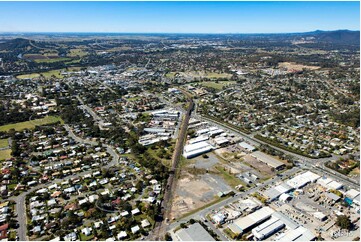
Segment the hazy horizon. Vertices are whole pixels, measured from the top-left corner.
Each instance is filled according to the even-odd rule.
[[[328,31],[346,29],[356,31],[360,31],[360,2],[330,2],[0,2],[2,13],[0,17],[0,33],[97,33],[156,34],[243,34],[300,33],[318,30]]]

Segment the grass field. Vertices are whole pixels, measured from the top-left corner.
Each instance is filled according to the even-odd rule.
[[[6,139],[0,139],[0,148],[4,148],[9,146],[7,137]]]
[[[67,58],[61,57],[60,58],[46,59],[35,59],[34,61],[37,63],[52,63],[64,61],[68,61],[72,59],[71,58]]]
[[[82,49],[71,49],[69,53],[68,52],[67,56],[72,57],[78,57],[76,56],[82,57],[87,55],[87,52]]]
[[[227,169],[226,172],[222,166],[220,166],[216,165],[215,168],[217,170],[217,174],[221,176],[226,182],[229,185],[233,188],[238,185],[242,184],[243,185],[241,181],[234,175],[229,173]]]
[[[42,125],[55,123],[59,121],[62,123],[63,123],[63,121],[60,117],[56,116],[48,116],[41,119],[37,119],[30,121],[21,122],[13,124],[11,124],[0,126],[0,131],[6,132],[10,130],[11,129],[15,129],[16,131],[20,131],[26,129],[31,129],[35,128],[36,125]]]
[[[208,87],[213,88],[218,90],[222,90],[222,88],[228,85],[234,84],[237,82],[233,81],[222,81],[216,82],[208,81],[206,82],[201,82],[201,85],[205,87]]]
[[[53,70],[45,72],[38,73],[34,73],[21,75],[16,76],[16,78],[21,79],[25,79],[41,77],[40,76],[41,73],[45,78],[49,78],[53,76],[53,75],[57,78],[63,78],[63,75],[61,75],[62,70],[63,71],[65,71],[65,69],[56,69],[58,70]],[[78,71],[82,68],[80,67],[70,67],[69,66],[68,71]]]
[[[4,150],[0,150],[0,160],[5,160],[11,158],[11,149],[8,149]]]

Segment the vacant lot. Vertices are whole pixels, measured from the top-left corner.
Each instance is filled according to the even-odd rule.
[[[9,146],[7,137],[6,139],[0,139],[0,148],[5,148]]]
[[[8,149],[4,150],[0,150],[0,160],[5,160],[11,158],[11,149]]]
[[[251,168],[253,168],[262,174],[262,175],[267,176],[273,176],[277,173],[274,171],[272,171],[271,167],[267,165],[267,164],[260,161],[259,161],[255,158],[250,155],[246,155],[245,157],[244,155],[244,162],[248,164]]]
[[[291,62],[281,62],[283,63],[279,63],[279,67],[287,69],[289,71],[293,70],[298,71],[302,71],[303,69],[316,70],[321,68],[317,66],[308,66]]]
[[[63,121],[60,117],[56,116],[48,116],[41,119],[37,119],[29,121],[22,122],[0,126],[0,131],[8,131],[11,129],[15,129],[16,131],[20,131],[26,129],[31,129],[35,128],[35,126],[39,125],[43,125],[55,123],[59,121],[63,123]]]
[[[215,175],[207,173],[197,176],[189,174],[184,175],[183,172],[182,178],[178,180],[177,185],[178,185],[176,190],[171,213],[171,217],[178,218],[185,214],[204,206],[218,199],[217,193],[224,192],[232,190],[232,188],[221,178]]]
[[[206,82],[202,82],[201,85],[205,87],[208,87],[213,88],[218,90],[222,90],[223,88],[223,87],[237,83],[234,81],[217,81],[219,82],[212,81],[208,81]]]

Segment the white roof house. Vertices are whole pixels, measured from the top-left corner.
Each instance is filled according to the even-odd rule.
[[[137,233],[140,229],[141,228],[137,225],[133,227],[132,226],[131,230],[133,234]]]
[[[120,231],[117,235],[117,239],[119,240],[123,238],[127,237],[127,233],[124,231]]]
[[[141,225],[144,229],[145,228],[151,225],[149,221],[146,219],[145,219],[141,221]]]
[[[138,208],[134,208],[136,209],[131,210],[132,215],[135,215],[140,213],[140,210]]]

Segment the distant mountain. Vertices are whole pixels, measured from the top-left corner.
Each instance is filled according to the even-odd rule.
[[[0,50],[10,50],[23,49],[29,47],[27,46],[31,46],[30,44],[30,40],[22,38],[14,38],[16,39],[9,40],[5,42],[1,43],[0,44]]]
[[[340,44],[354,44],[359,45],[360,43],[360,31],[341,30],[331,31],[325,31],[317,30],[313,32],[304,33],[307,35],[315,37],[316,40],[320,42],[328,42]]]

